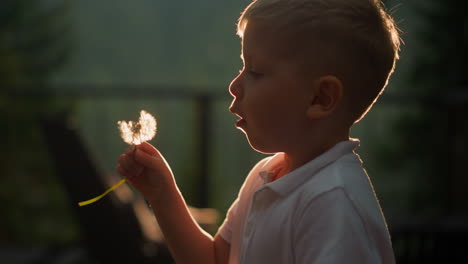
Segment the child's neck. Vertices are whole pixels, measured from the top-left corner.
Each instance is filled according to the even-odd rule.
[[[340,142],[349,140],[349,130],[344,133],[331,137],[326,135],[322,137],[310,137],[313,139],[307,144],[303,144],[297,147],[297,149],[291,151],[285,152],[285,163],[284,169],[281,170],[276,178],[279,178],[288,173],[300,167],[310,161],[314,159],[322,154],[327,151]]]

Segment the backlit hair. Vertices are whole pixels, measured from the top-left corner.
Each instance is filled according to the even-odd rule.
[[[324,74],[336,75],[344,84],[344,98],[345,106],[351,114],[351,122],[357,122],[364,116],[385,88],[399,58],[400,37],[396,24],[392,18],[387,12],[381,0],[254,0],[242,13],[239,19],[237,31],[238,35],[242,38],[246,27],[250,21],[258,23],[286,40],[291,51],[298,52],[300,57],[308,67],[317,68]]]

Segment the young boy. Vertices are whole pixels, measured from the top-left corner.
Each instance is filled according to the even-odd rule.
[[[258,0],[251,3],[241,15],[238,25],[238,33],[242,40],[242,58],[244,66],[229,88],[234,99],[229,110],[240,118],[235,125],[245,133],[250,145],[257,151],[274,155],[259,162],[248,175],[236,201],[232,205],[223,224],[214,238],[205,232],[194,222],[178,189],[169,166],[159,152],[146,142],[120,156],[117,169],[150,203],[176,263],[395,263],[392,248],[386,224],[369,179],[355,150],[358,140],[348,138],[350,127],[364,116],[385,87],[398,57],[399,39],[395,24],[384,10],[380,0]]]

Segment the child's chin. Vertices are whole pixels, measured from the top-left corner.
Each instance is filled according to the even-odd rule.
[[[272,149],[262,145],[256,143],[250,140],[249,139],[247,135],[247,138],[249,142],[249,144],[253,150],[262,154],[274,154],[278,152]]]

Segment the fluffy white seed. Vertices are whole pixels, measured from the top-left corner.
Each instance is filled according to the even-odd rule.
[[[146,141],[150,140],[156,135],[157,129],[157,123],[155,118],[150,114],[144,110],[141,110],[140,115],[138,122],[130,121],[118,121],[117,124],[118,124],[121,136],[124,142],[131,145],[138,145]]]

